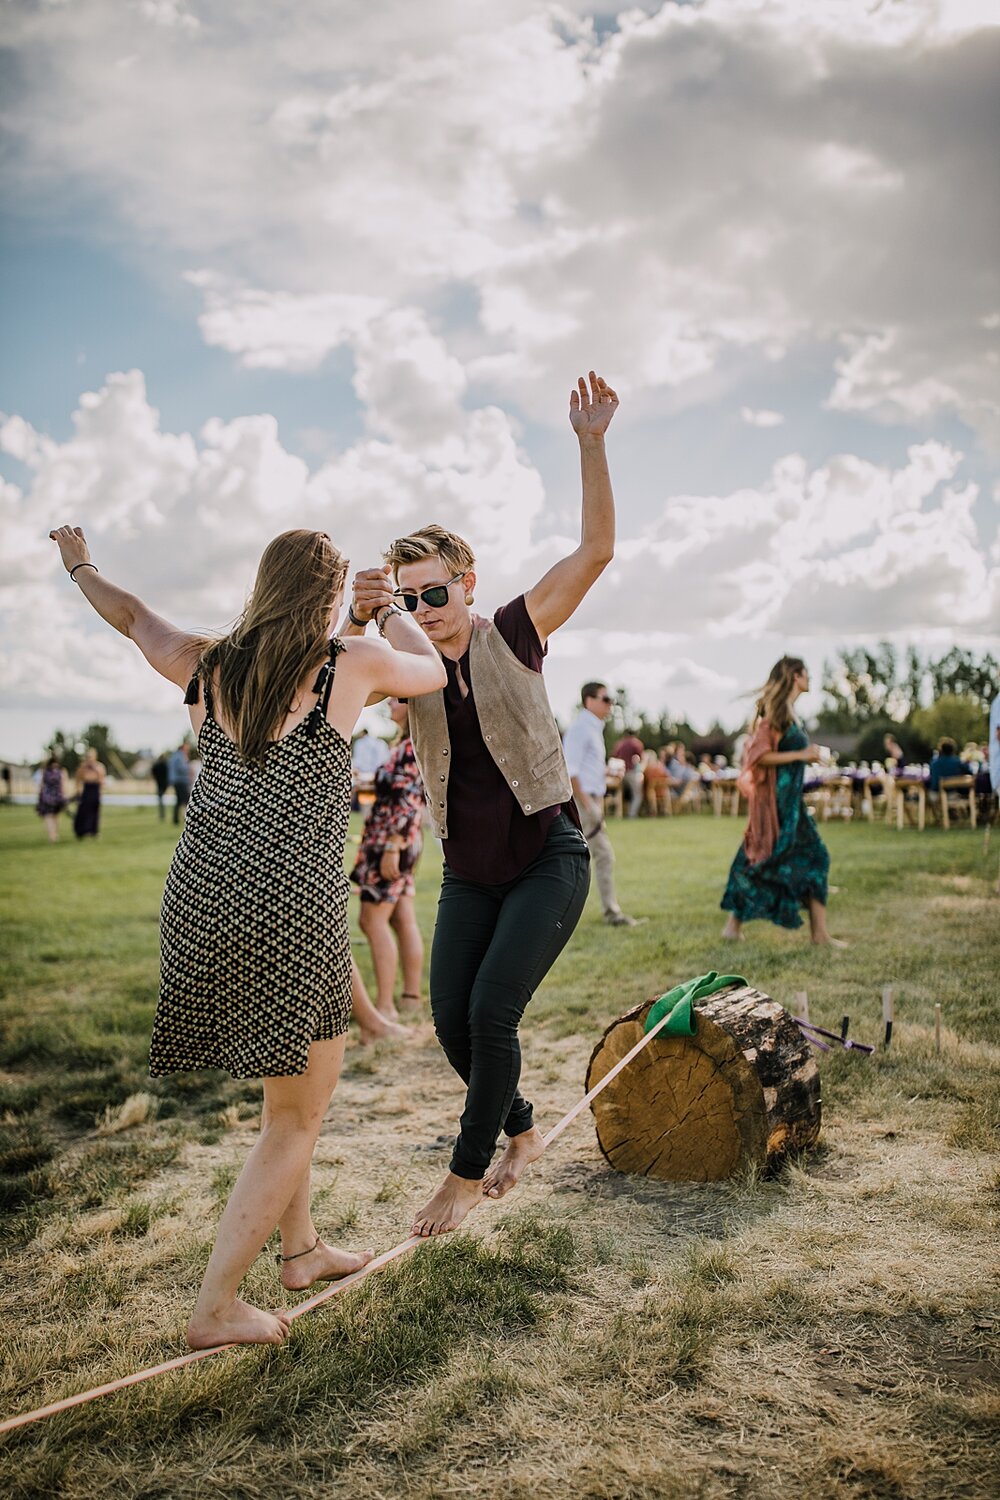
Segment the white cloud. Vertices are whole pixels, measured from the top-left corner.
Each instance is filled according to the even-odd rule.
[[[740,410],[741,419],[748,425],[760,428],[772,428],[782,425],[786,419],[782,413],[767,409],[755,410],[744,405]]]
[[[101,390],[82,395],[71,438],[61,445],[42,438],[18,416],[0,425],[0,449],[30,464],[31,482],[26,492],[14,485],[0,487],[0,515],[5,541],[0,579],[0,682],[21,703],[62,699],[68,687],[97,703],[164,702],[171,689],[150,682],[148,670],[87,611],[67,584],[47,532],[57,524],[82,524],[102,569],[189,629],[217,627],[239,611],[262,545],[278,531],[297,525],[324,527],[358,567],[374,564],[391,537],[433,519],[474,537],[481,561],[503,587],[532,554],[532,530],[543,500],[541,479],[520,452],[507,418],[494,407],[460,413],[460,425],[442,445],[428,436],[449,393],[447,360],[423,329],[408,325],[384,358],[379,344],[359,365],[371,384],[373,423],[406,439],[364,438],[311,473],[304,462],[283,448],[273,416],[209,419],[198,436],[163,432],[139,371],[112,375]],[[406,365],[407,349],[438,377],[427,390],[409,391],[413,371]]]
[[[327,528],[357,567],[372,564],[389,538],[433,518],[471,538],[479,560],[479,605],[487,611],[532,583],[575,539],[548,535],[542,479],[520,451],[509,420],[493,406],[461,412],[447,442],[414,440],[417,427],[434,424],[437,397],[408,396],[407,336],[442,378],[442,402],[456,399],[446,357],[422,325],[406,323],[394,349],[379,343],[369,352],[372,408],[383,435],[366,435],[314,471],[285,449],[269,415],[207,421],[198,436],[164,432],[138,372],[110,376],[102,390],[83,395],[68,442],[44,441],[18,417],[0,426],[0,446],[30,465],[30,485],[0,489],[6,563],[0,577],[0,682],[15,705],[58,710],[76,705],[92,719],[142,707],[177,710],[177,692],[154,678],[134,651],[92,616],[59,568],[47,531],[60,521],[84,525],[101,568],[178,622],[197,629],[218,626],[237,614],[262,545],[277,531],[299,524]],[[976,524],[977,487],[961,480],[962,455],[945,443],[913,445],[904,464],[892,469],[844,453],[815,468],[793,453],[776,462],[766,483],[721,495],[667,495],[655,523],[621,537],[615,562],[553,643],[547,673],[556,710],[569,713],[581,681],[596,674],[626,686],[637,705],[735,721],[744,710],[735,690],[761,678],[761,650],[821,651],[838,638],[955,636],[989,640],[1000,610],[1000,539],[982,538]],[[576,458],[567,432],[567,483],[575,484]]]
[[[329,350],[398,309],[431,310],[458,287],[472,293],[478,312],[462,324],[465,369],[525,407],[586,361],[633,389],[688,385],[747,357],[774,362],[803,341],[845,347],[830,380],[832,406],[887,421],[920,423],[949,412],[1000,442],[989,324],[998,306],[993,205],[995,60],[1000,36],[992,6],[969,0],[919,0],[881,6],[858,0],[714,0],[625,11],[599,34],[580,3],[545,9],[517,0],[498,12],[477,0],[418,7],[395,0],[330,18],[321,0],[299,0],[293,16],[261,0],[233,9],[219,1],[146,0],[127,11],[108,0],[19,13],[8,26],[24,82],[6,112],[23,161],[23,190],[51,194],[53,178],[96,183],[137,233],[202,269],[205,337],[259,367],[314,370]]]
[[[640,535],[623,539],[607,588],[613,615],[626,604],[635,630],[696,630],[710,641],[790,634],[800,638],[900,635],[915,639],[933,630],[994,634],[1000,599],[1000,572],[977,528],[974,509],[978,494],[975,484],[954,485],[963,457],[945,444],[931,442],[910,448],[906,464],[896,470],[846,454],[813,469],[795,454],[778,460],[766,485],[721,496],[673,496],[663,502],[660,517]],[[589,597],[580,611],[579,625],[591,625],[610,602]]]

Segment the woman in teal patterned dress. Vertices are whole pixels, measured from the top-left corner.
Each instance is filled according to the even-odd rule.
[[[744,753],[740,784],[749,801],[749,818],[744,841],[733,862],[721,907],[730,914],[722,935],[729,940],[741,940],[743,922],[761,918],[790,929],[802,926],[801,907],[808,910],[813,943],[843,946],[828,933],[826,918],[829,854],[805,808],[802,795],[805,765],[819,758],[819,747],[811,743],[792,711],[796,699],[809,688],[809,673],[801,659],[784,657],[776,663],[756,705],[756,715]]]

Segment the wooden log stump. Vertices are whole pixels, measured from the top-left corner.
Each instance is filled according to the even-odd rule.
[[[786,1152],[804,1149],[816,1141],[820,1127],[819,1071],[798,1025],[779,1003],[752,987],[740,985],[696,1005],[697,1034],[692,1037],[657,1036],[592,1103],[599,1145],[608,1162],[619,1171],[673,1181],[718,1181],[749,1167],[764,1169]],[[624,1014],[609,1027],[590,1058],[586,1087],[591,1090],[641,1038],[653,999]]]

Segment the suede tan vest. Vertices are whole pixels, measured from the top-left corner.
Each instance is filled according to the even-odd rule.
[[[573,794],[558,729],[555,723],[542,676],[520,662],[492,621],[474,615],[469,655],[469,671],[478,719],[486,747],[523,812],[528,816],[554,805],[570,801]],[[443,689],[409,700],[409,723],[416,758],[422,776],[433,833],[441,839],[448,838],[447,809],[451,751]]]

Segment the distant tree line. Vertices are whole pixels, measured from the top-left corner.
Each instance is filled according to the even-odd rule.
[[[924,657],[912,646],[901,654],[891,643],[882,642],[874,649],[841,650],[835,658],[824,664],[822,687],[824,702],[815,724],[817,734],[855,735],[855,758],[870,760],[882,758],[884,735],[892,732],[910,759],[925,761],[941,737],[951,736],[960,748],[969,742],[986,741],[990,703],[1000,690],[1000,665],[990,653],[980,654],[955,646],[939,658]]]
[[[925,761],[940,738],[948,734],[960,745],[986,740],[990,702],[1000,690],[1000,665],[993,656],[954,647],[939,658],[923,657],[913,646],[901,653],[891,643],[881,642],[873,649],[841,650],[832,661],[824,662],[822,683],[823,705],[814,724],[817,735],[854,736],[853,753],[857,759],[873,760],[882,758],[884,735],[891,731],[910,759]],[[616,704],[604,728],[608,753],[625,732],[634,732],[647,748],[658,750],[671,741],[681,742],[692,755],[731,756],[743,725],[729,731],[716,721],[701,733],[685,719],[674,718],[666,709],[656,717],[634,707],[626,687],[614,688]],[[93,723],[80,733],[55,732],[45,754],[56,754],[70,775],[74,774],[87,748],[93,747],[104,764],[116,774],[127,775],[140,755],[115,743],[108,725]]]
[[[609,754],[625,733],[634,733],[647,749],[658,750],[670,742],[680,742],[692,756],[732,756],[739,730],[727,730],[715,720],[704,733],[697,730],[685,719],[676,719],[665,709],[657,718],[652,718],[643,710],[633,709],[628,690],[624,687],[614,688],[615,706],[605,726],[605,743]]]
[[[70,776],[74,775],[87,749],[92,748],[96,750],[99,760],[112,772],[119,775],[126,775],[140,757],[138,752],[125,749],[115,742],[107,725],[95,723],[78,733],[56,729],[46,750],[46,756],[55,755]]]

